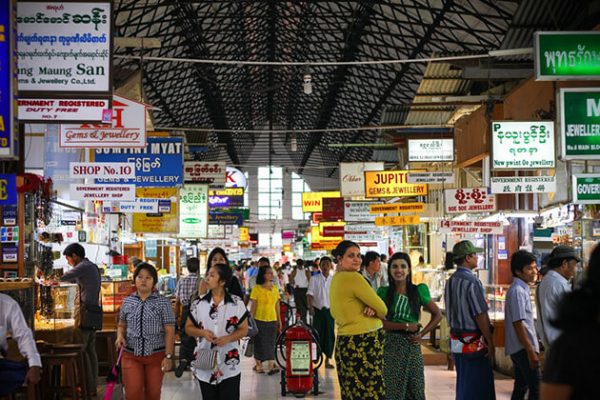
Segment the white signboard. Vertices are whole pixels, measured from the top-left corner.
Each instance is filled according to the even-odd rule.
[[[110,77],[111,65],[111,25],[112,21],[111,3],[59,2],[17,2],[17,26],[18,88],[19,92],[34,91],[57,92],[83,92],[87,93],[100,92],[108,93],[112,90]]]
[[[105,122],[105,118],[108,117],[110,122],[110,105],[108,100],[96,99],[37,99],[17,99],[19,120],[24,121],[40,121],[49,122],[72,121]]]
[[[454,161],[454,143],[453,139],[408,139],[408,154],[409,162],[436,161]]]
[[[132,202],[118,202],[119,212],[126,213],[159,213],[159,201],[162,199],[144,198],[137,198]]]
[[[345,240],[350,240],[358,242],[388,240],[383,237],[382,232],[382,228],[374,225],[365,224],[349,225],[348,224],[345,226],[344,237]]]
[[[179,213],[180,225],[179,236],[187,238],[203,238],[207,237],[208,217],[208,185],[189,184],[181,188],[179,201],[180,207]]]
[[[384,162],[369,162],[365,163],[359,162],[357,163],[340,163],[340,192],[342,197],[363,196],[365,195],[364,175],[364,171],[379,171],[384,170]]]
[[[449,184],[454,183],[454,172],[409,172],[407,178],[407,183],[429,183],[438,184],[445,183]]]
[[[527,177],[491,177],[491,192],[496,194],[509,193],[547,193],[556,192],[556,176],[529,176]]]
[[[100,162],[96,163],[86,162],[70,162],[70,178],[75,179],[79,179],[88,178],[92,179],[99,178],[113,178],[117,179],[122,178],[126,178],[135,179],[135,163],[104,163]]]
[[[499,235],[503,234],[503,224],[499,221],[464,221],[442,220],[438,229],[438,233],[447,234],[488,234]]]
[[[554,121],[517,122],[511,121],[492,121],[491,125],[492,139],[492,169],[530,169],[555,168]]]
[[[71,200],[88,200],[121,201],[135,201],[135,185],[113,185],[83,184],[70,184],[70,196]]]
[[[74,148],[144,147],[146,147],[146,105],[114,94],[112,105],[112,124],[92,124],[70,125],[60,125],[59,134],[59,147]]]
[[[210,162],[184,161],[184,180],[187,182],[201,183],[208,184],[212,187],[216,187],[221,188],[225,187],[226,171],[226,162]]]
[[[454,214],[461,213],[479,213],[496,211],[495,195],[489,194],[486,187],[480,187],[478,188],[448,189],[444,191],[445,205],[445,209],[446,213]]]
[[[346,201],[344,204],[344,221],[349,222],[374,222],[376,215],[370,213],[370,205],[377,204],[383,204],[382,202]]]
[[[226,167],[225,187],[242,188],[246,191],[248,186],[246,177],[243,172],[236,168],[232,167]]]

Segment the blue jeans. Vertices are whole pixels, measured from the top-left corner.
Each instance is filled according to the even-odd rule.
[[[531,370],[526,352],[523,348],[521,351],[510,355],[514,366],[515,380],[511,400],[524,400],[528,388],[529,392],[528,400],[537,400],[539,396],[540,367]]]
[[[456,400],[496,400],[495,392],[493,372],[490,359],[486,357],[484,353],[462,354],[452,353],[457,373],[456,390]]]

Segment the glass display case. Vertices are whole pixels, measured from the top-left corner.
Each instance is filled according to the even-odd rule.
[[[485,293],[490,309],[488,313],[491,321],[504,321],[505,315],[504,311],[505,309],[505,297],[510,285],[484,285]],[[534,319],[536,319],[535,291],[535,287],[530,287],[530,299],[532,304]]]
[[[36,332],[49,331],[57,331],[65,329],[71,329],[75,327],[75,319],[76,311],[75,302],[78,288],[76,284],[62,283],[59,285],[40,285],[38,289],[38,299],[35,317],[35,328]]]
[[[35,304],[36,286],[31,278],[0,278],[0,292],[9,296],[15,300],[19,305],[27,322],[28,326],[33,327]]]
[[[131,280],[103,280],[101,283],[101,292],[102,308],[104,313],[118,313],[125,297],[131,294],[135,289]]]

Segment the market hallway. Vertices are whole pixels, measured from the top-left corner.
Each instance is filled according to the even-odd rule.
[[[257,374],[252,371],[253,360],[245,357],[242,361],[241,400],[262,400],[294,398],[291,394],[284,398],[280,396],[279,375],[270,376]],[[455,376],[455,371],[448,371],[445,366],[426,366],[425,370],[426,386],[426,399],[431,400],[454,400]],[[200,393],[198,384],[191,376],[191,372],[187,372],[179,379],[175,378],[173,373],[166,374],[163,385],[162,400],[200,400]],[[321,369],[320,374],[321,389],[324,393],[318,396],[306,396],[307,399],[340,399],[338,382],[335,370],[327,370]],[[497,400],[509,400],[514,380],[501,375],[496,375],[495,383]],[[117,395],[112,399],[121,399]]]

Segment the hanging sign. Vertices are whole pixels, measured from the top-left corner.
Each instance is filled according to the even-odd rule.
[[[374,225],[359,224],[355,225],[345,225],[344,238],[345,240],[349,240],[357,242],[372,242],[384,240],[388,239],[384,238],[382,228]]]
[[[534,56],[536,80],[600,80],[600,32],[594,31],[582,31],[572,32],[556,31],[554,32],[536,32],[534,36]]]
[[[50,122],[77,121],[96,122],[104,122],[110,108],[109,100],[103,99],[52,99],[33,98],[29,99],[18,99],[18,105],[19,121],[35,121]]]
[[[112,49],[111,32],[112,14],[110,2],[17,2],[18,60],[19,65],[18,76],[20,92],[77,92],[109,94],[112,90],[111,73],[111,61]]]
[[[447,234],[455,233],[456,234],[482,234],[503,235],[503,224],[499,221],[464,221],[442,220],[438,229],[438,233]]]
[[[573,176],[573,202],[579,204],[600,204],[600,174],[577,174]]]
[[[86,123],[79,125],[69,125],[61,124],[59,128],[59,141],[60,147],[75,148],[108,148],[113,147],[120,148],[124,147],[133,151],[133,147],[141,148],[146,147],[146,105],[114,94],[112,105],[112,124],[96,124]]]
[[[492,169],[530,169],[555,168],[554,121],[515,122],[511,121],[492,121],[491,125],[492,139]]]
[[[226,171],[226,162],[210,162],[184,161],[184,181],[189,182],[208,184],[212,187],[225,187]]]
[[[364,177],[364,171],[380,171],[384,169],[384,162],[358,162],[356,163],[340,163],[340,191],[342,197],[363,196],[365,195]]]
[[[178,200],[178,188],[136,188],[136,198],[159,198],[159,213],[134,213],[132,219],[132,232],[155,233],[179,233]],[[161,208],[161,200],[169,203],[169,210],[165,211],[166,207],[163,205]]]
[[[0,174],[0,205],[12,205],[17,204],[16,174]]]
[[[373,214],[404,213],[407,212],[422,212],[426,209],[424,203],[418,202],[413,203],[405,203],[383,204],[372,204],[370,207],[370,213]]]
[[[449,184],[454,183],[454,173],[450,171],[448,172],[415,172],[409,171],[407,179],[407,183],[425,183],[440,184],[445,183]]]
[[[402,170],[392,171],[365,171],[365,197],[388,197],[419,196],[427,195],[428,189],[426,184],[411,184],[407,182],[407,176],[409,171]]]
[[[344,201],[343,197],[333,197],[329,198],[325,197],[327,198],[323,198],[323,207],[322,212],[324,220],[340,220],[344,219]]]
[[[445,207],[446,213],[472,213],[491,212],[496,211],[496,205],[495,196],[488,193],[487,187],[482,187],[478,188],[448,189],[444,191]]]
[[[512,193],[551,193],[556,192],[556,176],[528,176],[526,177],[491,177],[491,192],[495,194]]]
[[[343,237],[344,235],[344,230],[345,230],[344,226],[325,226],[324,228],[323,226],[323,231],[322,236],[327,237]]]
[[[209,211],[209,216],[208,220],[210,225],[234,225],[239,226],[243,225],[244,219],[242,213],[238,212],[227,212]]]
[[[246,177],[243,172],[236,168],[230,167],[226,167],[225,187],[237,188],[241,188],[247,190],[248,185]]]
[[[600,159],[600,88],[561,88],[559,93],[560,119],[561,154],[563,159],[567,160],[576,159],[590,160],[595,159]]]
[[[454,139],[408,139],[408,158],[409,162],[414,162],[435,161],[446,162],[454,160]]]
[[[244,189],[241,187],[234,188],[227,188],[219,190],[209,190],[209,198],[208,200],[210,208],[220,208],[239,207],[243,207],[244,203]]]
[[[322,199],[325,197],[340,197],[340,192],[336,191],[329,192],[302,192],[302,212],[322,212],[323,207],[323,203]]]
[[[144,149],[124,148],[104,148],[94,150],[95,162],[121,162],[134,163],[136,168],[136,174],[135,179],[97,179],[97,183],[134,183],[138,187],[164,187],[181,186],[183,182],[183,172],[182,168],[183,162],[183,138],[179,137],[152,137],[148,139],[148,143]]]
[[[17,114],[15,106],[17,83],[16,75],[17,67],[16,57],[14,56],[16,31],[14,21],[15,1],[7,0],[2,0],[0,7],[0,158],[14,158],[18,156],[17,139],[17,131],[18,127]]]
[[[375,217],[375,226],[396,226],[411,225],[415,225],[420,223],[420,216],[416,215],[409,216],[397,216]]]
[[[374,222],[375,216],[370,213],[370,207],[374,205],[384,204],[382,202],[350,201],[346,201],[344,204],[344,221],[349,222]]]
[[[135,178],[135,165],[132,163],[97,163],[75,162],[70,162],[70,178],[75,179],[92,178],[90,179],[101,178]]]
[[[248,242],[250,238],[249,233],[249,228],[245,227],[240,227],[239,230],[240,239],[239,237],[240,242]]]
[[[70,200],[94,200],[117,201],[135,201],[135,185],[110,185],[88,184],[70,184]]]
[[[179,203],[180,207],[179,218],[180,221],[179,236],[187,238],[203,238],[207,237],[208,216],[208,186],[199,184],[186,184],[180,191]]]

